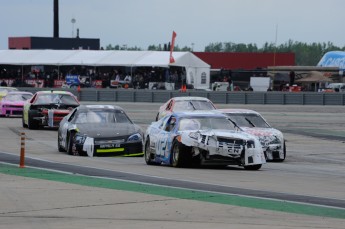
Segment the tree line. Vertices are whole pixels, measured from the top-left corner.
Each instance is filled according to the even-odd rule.
[[[341,47],[336,46],[331,42],[315,43],[317,42],[309,43],[301,42],[290,40],[282,44],[278,45],[274,43],[270,43],[266,42],[260,49],[256,44],[250,43],[250,44],[227,42],[219,42],[211,43],[205,47],[204,51],[207,52],[257,52],[261,53],[266,52],[275,52],[279,53],[286,52],[291,52],[295,53],[295,60],[297,66],[315,66],[326,52],[330,51],[341,50],[345,50],[345,46]],[[147,50],[158,51],[165,51],[170,50],[170,44],[157,45],[150,45]],[[181,48],[177,44],[174,48],[174,51],[192,51],[191,47],[185,46]],[[118,46],[120,45],[114,46],[109,45],[105,48],[108,50],[124,50],[124,47]],[[138,47],[126,47],[125,51],[126,50],[142,50]]]

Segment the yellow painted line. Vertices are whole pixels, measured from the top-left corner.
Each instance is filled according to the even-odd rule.
[[[136,156],[140,156],[144,155],[143,151],[142,153],[132,154],[128,154],[122,155],[126,157],[131,157],[131,156],[135,157]]]
[[[96,152],[99,153],[105,153],[116,152],[120,152],[124,151],[124,148],[116,148],[114,149],[97,149]]]

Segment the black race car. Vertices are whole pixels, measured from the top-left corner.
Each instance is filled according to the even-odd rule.
[[[40,127],[58,127],[60,122],[64,117],[70,113],[72,109],[79,106],[79,103],[77,99],[71,92],[65,91],[52,91],[39,91],[34,94],[31,98],[25,101],[23,109],[22,124],[23,127],[27,127],[30,129],[37,129]]]
[[[140,127],[132,122],[121,107],[109,105],[81,105],[73,110],[70,114],[64,117],[59,126],[58,133],[58,150],[61,152],[67,151],[68,154],[86,156],[143,156],[142,138],[143,133]]]

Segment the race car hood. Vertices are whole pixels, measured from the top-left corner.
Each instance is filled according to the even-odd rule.
[[[94,138],[104,138],[120,136],[128,136],[132,134],[138,133],[142,133],[139,127],[135,125],[131,124],[115,123],[89,123],[85,124],[76,124],[80,134],[85,134],[89,137]]]
[[[244,132],[254,135],[258,137],[260,141],[263,146],[271,144],[279,144],[283,143],[284,139],[283,135],[279,130],[272,128],[256,128],[258,127],[251,128],[245,127],[241,127]]]
[[[223,138],[238,139],[247,141],[252,140],[258,144],[260,145],[259,139],[255,136],[244,132],[242,131],[222,130],[200,130],[196,131],[183,131],[180,133],[182,142],[187,145],[190,146],[194,145],[194,144],[196,140],[195,138],[200,135],[203,136],[211,136]],[[190,136],[194,136],[194,138],[192,137]]]
[[[252,127],[254,128],[246,127],[241,127],[241,129],[247,133],[249,133],[259,137],[262,136],[274,136],[272,135],[278,136],[283,134],[278,130],[273,128],[264,128]]]
[[[222,137],[233,138],[237,139],[250,140],[256,137],[254,137],[247,133],[243,132],[234,131],[228,130],[200,130],[199,133],[203,135],[214,136]]]

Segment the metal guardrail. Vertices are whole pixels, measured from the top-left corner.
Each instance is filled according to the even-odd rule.
[[[308,92],[278,92],[274,91],[270,92],[224,92],[204,91],[192,90],[185,92],[161,90],[146,90],[142,89],[138,90],[128,89],[106,89],[84,88],[81,89],[80,93],[75,89],[59,89],[53,88],[53,90],[68,90],[78,97],[82,101],[103,101],[112,102],[110,101],[119,102],[142,102],[163,103],[172,97],[183,96],[199,96],[208,98],[215,103],[224,104],[245,104],[290,105],[338,105],[345,106],[345,93],[330,93]],[[21,90],[33,92],[41,90],[52,90],[48,88],[21,88]]]

